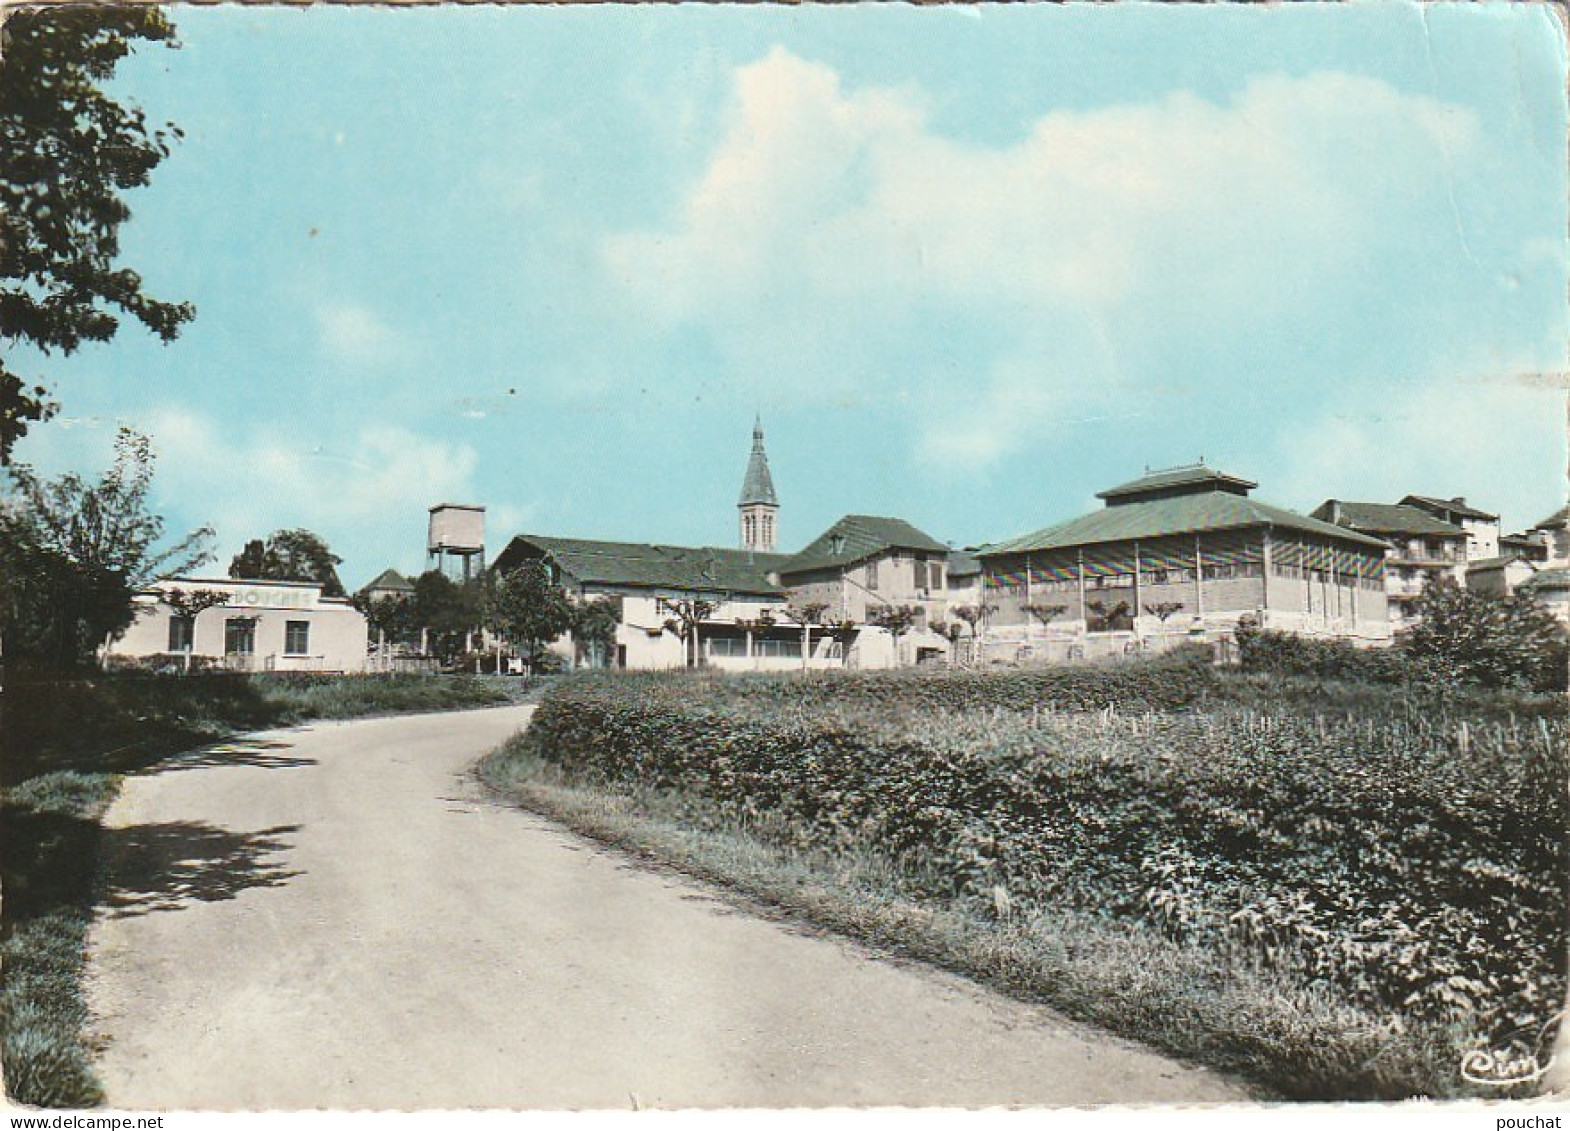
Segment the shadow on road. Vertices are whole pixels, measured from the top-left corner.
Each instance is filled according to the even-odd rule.
[[[318,765],[317,759],[270,752],[290,750],[293,744],[281,741],[246,738],[215,744],[180,754],[148,769],[147,774],[158,774],[206,768],[245,767],[268,769],[301,768]]]
[[[249,889],[279,887],[302,872],[285,869],[277,857],[291,846],[284,838],[300,829],[298,825],[281,826],[243,834],[202,822],[173,822],[104,830],[107,880],[102,902],[112,919],[180,909],[195,903],[230,900]]]

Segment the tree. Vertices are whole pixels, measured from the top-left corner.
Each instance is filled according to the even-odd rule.
[[[1144,605],[1144,612],[1148,615],[1155,616],[1160,624],[1164,625],[1169,618],[1176,613],[1182,611],[1185,607],[1184,602],[1160,602],[1155,604],[1148,603]]]
[[[470,638],[482,618],[479,583],[475,580],[461,586],[438,571],[432,570],[415,579],[410,613],[413,624],[421,635],[421,651],[449,662],[468,649]]]
[[[700,662],[698,633],[700,624],[719,608],[719,602],[699,597],[695,594],[690,597],[673,599],[659,598],[656,605],[657,612],[670,614],[663,624],[664,629],[672,633],[682,642],[684,659],[688,667],[697,667]]]
[[[571,628],[574,622],[575,611],[562,589],[553,582],[545,561],[534,559],[490,579],[483,606],[484,624],[490,630],[512,642],[531,665],[535,664],[545,647]]]
[[[1023,606],[1024,610],[1044,628],[1050,627],[1051,623],[1067,610],[1067,606],[1062,604],[1027,603]]]
[[[84,343],[108,341],[120,326],[117,312],[130,315],[168,343],[195,314],[190,304],[161,302],[144,295],[138,273],[118,266],[120,225],[131,216],[122,194],[146,184],[181,132],[175,127],[150,128],[143,111],[114,102],[101,89],[138,41],[175,45],[173,27],[158,8],[142,5],[76,5],[12,11],[0,26],[0,293],[0,339],[27,344],[43,354],[71,354]],[[0,357],[0,465],[9,464],[13,446],[32,424],[46,419],[56,410],[47,388],[12,371]]]
[[[211,559],[211,529],[202,527],[171,546],[162,547],[165,520],[148,509],[155,459],[149,440],[141,434],[122,427],[115,442],[115,460],[99,482],[93,484],[73,473],[51,481],[39,479],[28,465],[14,465],[9,471],[17,489],[0,518],[0,563],[5,566],[0,587],[1,630],[14,652],[61,667],[85,664],[99,646],[123,634],[138,614],[133,597],[153,582],[188,571]]]
[[[1094,614],[1087,625],[1087,630],[1092,632],[1111,631],[1126,631],[1132,627],[1131,607],[1128,601],[1120,601],[1112,605],[1100,600],[1091,600],[1086,603],[1087,610]]]
[[[912,631],[922,614],[922,610],[915,606],[901,605],[880,607],[869,615],[869,623],[890,633],[894,643],[896,664],[902,660],[900,649],[902,637]]]
[[[607,666],[614,655],[622,613],[622,600],[618,597],[605,597],[575,605],[573,612],[572,631],[587,652],[591,666]]]
[[[817,601],[806,601],[799,603],[792,601],[783,611],[783,615],[793,623],[802,626],[802,667],[807,668],[811,653],[811,626],[819,624],[830,607],[827,602]]]
[[[1471,683],[1498,688],[1547,688],[1564,679],[1557,660],[1563,657],[1564,628],[1527,593],[1501,597],[1461,588],[1452,578],[1438,578],[1428,582],[1413,609],[1417,622],[1401,641],[1399,646],[1435,679]]]
[[[350,603],[365,616],[370,627],[377,632],[379,653],[385,653],[389,639],[395,643],[410,643],[418,640],[420,630],[414,597],[406,594],[386,594],[374,597],[359,593],[350,597]]]
[[[824,625],[825,634],[839,646],[843,665],[849,667],[851,646],[858,637],[861,626],[850,618],[827,620]]]
[[[992,614],[997,611],[997,606],[985,604],[958,606],[951,610],[954,616],[968,625],[971,642],[971,651],[975,652],[980,634]]]
[[[343,560],[331,552],[324,540],[318,535],[303,529],[277,530],[264,541],[251,539],[229,565],[229,577],[237,579],[307,582],[320,584],[326,597],[344,597],[345,592],[336,570]]]

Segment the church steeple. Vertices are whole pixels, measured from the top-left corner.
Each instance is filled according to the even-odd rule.
[[[776,544],[776,519],[779,507],[764,447],[764,435],[760,416],[755,419],[752,448],[738,504],[740,515],[740,541],[742,549],[763,552],[773,552]]]

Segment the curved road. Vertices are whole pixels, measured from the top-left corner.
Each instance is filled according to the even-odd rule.
[[[691,881],[645,870],[536,816],[486,801],[467,767],[527,722],[528,707],[314,725],[264,734],[182,758],[131,780],[109,814],[110,870],[106,900],[90,941],[89,995],[107,1043],[99,1067],[112,1107],[145,1110],[363,1109],[1068,1104],[1247,1100],[1233,1083],[925,968],[893,965],[848,942],[814,936],[736,910]]]

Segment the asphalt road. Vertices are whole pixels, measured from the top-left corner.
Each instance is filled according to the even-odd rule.
[[[90,939],[90,998],[106,1042],[99,1069],[113,1108],[179,1110],[881,1106],[962,1106],[1217,1102],[1248,1098],[1231,1082],[923,967],[888,962],[857,946],[740,912],[694,882],[644,868],[538,817],[488,801],[466,772],[475,760],[526,723],[528,707],[323,724],[262,735],[173,762],[130,781],[109,815],[110,871],[105,907]]]

